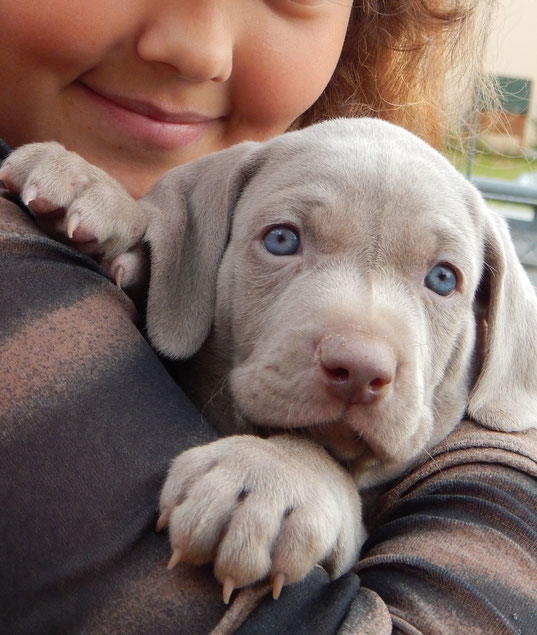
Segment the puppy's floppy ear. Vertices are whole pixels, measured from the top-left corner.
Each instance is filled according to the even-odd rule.
[[[504,431],[520,431],[537,426],[537,300],[535,291],[518,259],[505,222],[483,204],[485,224],[485,262],[482,280],[476,300],[484,303],[486,326],[481,369],[469,398],[468,413],[475,421],[489,428]]]
[[[175,359],[189,357],[199,349],[208,335],[214,316],[218,268],[227,244],[233,210],[248,179],[256,171],[259,143],[246,142],[179,167],[167,173],[140,202],[148,218],[148,228],[144,240],[148,243],[151,257],[151,267],[147,309],[147,332],[152,343],[162,354]]]

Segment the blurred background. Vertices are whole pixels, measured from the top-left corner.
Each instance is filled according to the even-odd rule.
[[[497,207],[507,218],[520,257],[535,285],[537,285],[537,37],[537,0],[499,0],[499,7],[494,13],[491,32],[486,44],[486,69],[496,82],[497,100],[493,106],[482,104],[469,116],[468,126],[478,131],[476,141],[463,147],[455,143],[448,151],[450,158],[461,171],[467,174],[480,189],[491,206]]]

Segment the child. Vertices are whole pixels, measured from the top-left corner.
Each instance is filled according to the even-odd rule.
[[[537,434],[508,435],[484,431],[466,422],[425,462],[387,492],[378,510],[368,518],[372,533],[355,571],[331,583],[321,568],[273,601],[265,585],[238,592],[228,610],[209,566],[165,568],[169,556],[166,536],[155,534],[156,502],[168,464],[180,451],[214,438],[214,432],[183,396],[141,334],[143,327],[131,302],[104,277],[92,260],[42,234],[27,213],[6,198],[0,205],[0,308],[2,384],[0,389],[2,497],[2,630],[9,632],[146,632],[203,633],[218,625],[219,631],[316,633],[409,630],[440,632],[536,631]],[[474,87],[483,12],[490,3],[419,0],[361,2],[318,0],[132,0],[128,3],[99,0],[80,6],[68,0],[39,1],[27,6],[15,0],[3,1],[4,34],[0,134],[11,148],[26,142],[55,139],[111,173],[138,197],[168,168],[246,139],[260,140],[329,116],[374,114],[400,123],[434,143],[439,143],[446,97],[462,107],[463,86]],[[456,85],[461,99],[448,94]]]

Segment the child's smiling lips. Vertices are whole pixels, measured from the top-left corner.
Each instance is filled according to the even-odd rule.
[[[164,150],[175,150],[186,146],[200,139],[210,125],[221,118],[190,110],[172,110],[151,101],[119,95],[112,94],[91,88],[85,83],[79,82],[80,86],[88,97],[99,109],[109,123],[124,134],[136,140]]]

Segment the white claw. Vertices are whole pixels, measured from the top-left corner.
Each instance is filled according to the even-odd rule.
[[[170,570],[174,568],[180,561],[181,560],[182,552],[180,549],[174,549],[173,553],[167,566],[168,570]]]
[[[120,267],[117,267],[114,273],[114,280],[116,285],[120,290],[122,287],[122,282],[124,277],[124,273],[125,271],[123,267],[119,266]]]
[[[235,587],[235,583],[233,579],[229,576],[225,578],[223,585],[223,600],[226,605],[228,604],[232,593]]]
[[[72,239],[74,233],[80,224],[80,216],[77,212],[73,212],[69,217],[67,223],[67,234],[70,240]]]
[[[281,593],[283,587],[285,583],[285,574],[280,572],[274,576],[272,584],[273,592],[273,599],[277,600]]]
[[[24,189],[21,195],[21,199],[25,205],[27,205],[38,197],[38,191],[36,185],[31,185]]]
[[[169,519],[169,515],[170,514],[165,511],[163,511],[159,517],[156,524],[155,529],[156,532],[161,532],[168,523]]]

